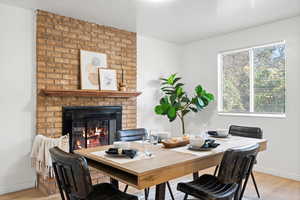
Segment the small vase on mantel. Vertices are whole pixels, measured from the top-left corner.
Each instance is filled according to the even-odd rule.
[[[123,82],[119,84],[119,91],[125,92],[127,88],[125,82],[124,84]]]

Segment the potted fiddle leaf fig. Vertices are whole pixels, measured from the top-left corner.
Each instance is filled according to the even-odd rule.
[[[188,113],[192,112],[196,113],[203,110],[208,104],[214,100],[214,95],[206,91],[201,85],[196,85],[193,96],[189,97],[183,88],[184,84],[180,82],[181,78],[176,75],[178,74],[173,74],[166,78],[161,78],[161,90],[163,94],[158,105],[155,108],[155,114],[166,116],[170,122],[174,121],[177,117],[181,120],[182,133],[184,136],[185,132],[185,127],[184,118]]]

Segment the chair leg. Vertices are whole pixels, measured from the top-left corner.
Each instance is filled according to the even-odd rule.
[[[172,200],[175,200],[171,187],[169,182],[167,182],[167,186]]]
[[[214,172],[214,175],[215,177],[217,173],[219,168],[219,165],[217,165]]]
[[[187,200],[188,196],[188,194],[185,194],[184,199],[182,200]]]
[[[147,191],[147,189],[144,189],[144,192],[145,200],[148,200]]]
[[[148,200],[149,192],[150,188],[145,188],[144,190],[145,200]]]
[[[243,181],[242,180],[238,183],[238,187],[233,197],[233,200],[238,200],[242,199],[241,194],[241,189],[243,186]]]
[[[254,175],[252,171],[251,172],[251,177],[254,184],[257,195],[260,200],[260,194],[258,190],[258,189]]]
[[[252,159],[249,170],[248,170],[243,186],[241,181],[240,186],[242,186],[242,189],[240,195],[238,199],[241,200],[242,200],[244,192],[246,188],[250,175],[252,176],[253,175],[252,172],[253,167],[254,163],[254,160]]]
[[[124,191],[124,193],[126,193],[128,188],[128,185],[126,185]]]
[[[242,189],[239,195],[239,198],[237,199],[242,200],[243,199],[243,195],[247,185],[249,178],[250,174],[247,174],[246,178],[243,185],[242,183],[240,184],[242,187]]]

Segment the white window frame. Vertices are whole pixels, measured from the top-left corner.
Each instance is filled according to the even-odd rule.
[[[261,48],[279,45],[284,44],[286,48],[286,43],[283,39],[283,41],[276,42],[244,48],[232,50],[224,51],[218,53],[218,113],[219,115],[230,116],[244,116],[249,117],[247,116],[260,117],[282,118],[286,118],[286,107],[287,103],[286,88],[286,83],[287,69],[287,65],[286,52],[285,55],[285,112],[283,113],[262,113],[254,112],[254,77],[253,56],[253,50],[257,48]],[[249,76],[250,82],[250,107],[249,112],[233,113],[235,112],[224,112],[223,109],[223,61],[222,57],[225,55],[241,52],[243,51],[249,51],[249,58],[250,72]]]

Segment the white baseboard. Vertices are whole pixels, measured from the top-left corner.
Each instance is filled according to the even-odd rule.
[[[284,171],[278,171],[270,168],[266,168],[258,167],[256,166],[254,169],[255,171],[264,173],[269,174],[276,176],[277,176],[290,179],[298,181],[300,181],[300,174],[291,173]]]
[[[9,193],[18,191],[31,188],[35,187],[35,179],[31,180],[30,180],[18,183],[6,185],[1,185],[0,188],[0,195]]]

